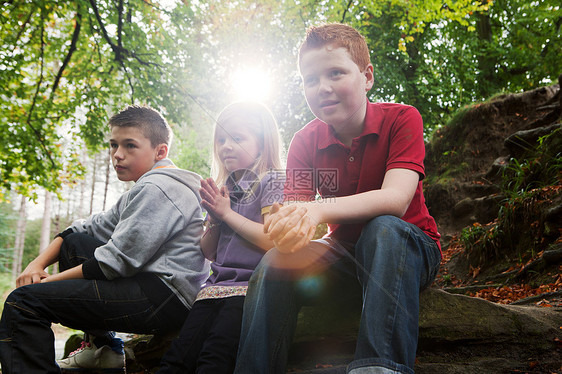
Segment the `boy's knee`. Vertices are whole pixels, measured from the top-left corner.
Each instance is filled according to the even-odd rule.
[[[15,302],[15,301],[19,299],[17,292],[20,289],[18,288],[17,288],[11,292],[10,293],[4,302],[4,310],[11,307]]]
[[[363,233],[376,235],[378,237],[386,235],[391,235],[400,230],[404,228],[404,221],[394,216],[388,215],[383,215],[374,218],[370,221],[364,226]]]
[[[11,304],[20,300],[26,295],[27,291],[26,291],[28,287],[27,286],[23,286],[15,289],[10,293],[6,299],[5,303],[7,304],[9,303]]]
[[[269,273],[274,266],[273,265],[275,262],[274,248],[266,252],[258,264],[255,268],[252,274],[250,281],[257,281],[257,279],[262,278],[265,274]]]
[[[9,316],[13,314],[9,311],[15,311],[19,310],[24,311],[28,308],[24,308],[24,301],[27,295],[27,291],[28,287],[26,285],[21,287],[17,288],[10,293],[6,299],[4,303],[4,311],[3,316]]]
[[[60,250],[59,263],[62,271],[69,268],[74,267],[93,257],[95,249],[105,243],[85,233],[72,233],[65,236],[62,244]]]
[[[266,281],[270,280],[277,281],[285,281],[294,279],[294,274],[297,270],[294,269],[298,268],[293,260],[293,256],[279,252],[277,249],[273,248],[266,252],[259,263],[254,270],[250,279],[250,283],[256,283],[260,281]]]
[[[70,234],[69,234],[64,237],[63,242],[67,247],[74,247],[82,245],[82,244],[89,236],[88,234],[75,232]]]

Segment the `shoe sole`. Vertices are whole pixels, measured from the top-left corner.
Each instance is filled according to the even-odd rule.
[[[106,368],[102,369],[98,368],[94,369],[86,368],[61,368],[61,372],[62,374],[67,373],[79,373],[96,374],[117,373],[121,373],[125,374],[127,369],[123,368]]]

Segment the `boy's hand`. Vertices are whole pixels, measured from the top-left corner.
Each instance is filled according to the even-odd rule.
[[[42,280],[50,276],[50,274],[45,271],[41,266],[35,265],[32,261],[21,274],[17,277],[16,282],[16,286],[19,287],[31,284],[37,283],[41,283]]]
[[[290,253],[298,251],[305,247],[311,241],[316,229],[318,222],[309,215],[307,208],[298,206],[295,204],[282,207],[275,203],[264,223],[264,231],[274,243],[277,249],[283,253]]]
[[[215,223],[218,221],[223,221],[225,216],[231,212],[231,205],[228,188],[224,185],[220,190],[212,178],[208,178],[201,180],[201,187],[199,190],[202,200],[201,204],[204,209],[208,211],[211,217],[210,222]]]

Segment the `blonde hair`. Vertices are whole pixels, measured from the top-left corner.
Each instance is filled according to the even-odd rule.
[[[215,124],[213,146],[213,160],[211,170],[213,176],[216,182],[219,186],[224,184],[229,176],[229,172],[221,161],[218,153],[217,140],[217,129],[222,128],[230,120],[234,117],[242,117],[248,119],[247,123],[250,128],[251,133],[257,138],[260,151],[260,155],[258,156],[251,169],[255,173],[261,178],[265,175],[267,171],[274,169],[282,169],[281,154],[281,142],[276,121],[270,110],[264,105],[256,102],[248,101],[235,102],[225,107],[219,115]]]

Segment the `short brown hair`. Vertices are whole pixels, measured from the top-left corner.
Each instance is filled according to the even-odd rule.
[[[357,66],[362,72],[370,63],[369,50],[365,39],[357,30],[350,26],[340,23],[330,23],[317,26],[310,26],[307,30],[305,39],[299,49],[299,56],[298,61],[300,66],[301,59],[304,52],[313,49],[317,49],[329,45],[334,48],[338,48],[342,47],[346,49]]]
[[[130,105],[111,117],[109,121],[109,126],[130,127],[138,127],[146,138],[150,140],[152,148],[154,148],[160,144],[166,144],[170,148],[173,136],[171,128],[160,112],[148,106]]]

